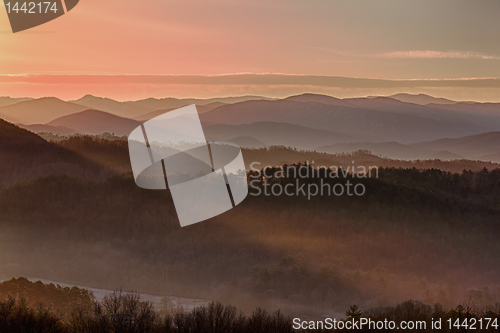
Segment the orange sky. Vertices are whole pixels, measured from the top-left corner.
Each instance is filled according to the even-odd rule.
[[[5,9],[0,8],[0,95],[37,97],[51,95],[67,99],[77,98],[87,93],[121,99],[134,99],[152,96],[202,97],[257,94],[271,96],[281,96],[308,91],[328,93],[339,97],[386,94],[402,91],[423,92],[445,97],[464,100],[500,101],[498,84],[481,88],[452,84],[409,86],[405,84],[389,87],[375,84],[371,86],[296,84],[295,75],[347,77],[389,79],[437,79],[500,78],[500,45],[498,41],[500,3],[496,0],[484,0],[479,3],[461,0],[423,1],[374,0],[278,0],[272,1],[250,0],[190,0],[180,1],[82,0],[75,9],[62,17],[39,27],[15,34],[11,33]],[[281,73],[290,75],[291,81],[273,85],[272,79],[223,84],[208,80],[200,80],[187,84],[182,81],[148,82],[127,79],[127,74],[155,75],[218,75],[231,73]],[[11,74],[43,74],[45,79],[35,83],[24,79],[11,80]],[[125,80],[111,83],[96,80],[101,76],[88,77],[95,74],[118,74]],[[69,84],[60,74],[78,75]]]

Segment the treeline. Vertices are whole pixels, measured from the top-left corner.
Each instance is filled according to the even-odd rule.
[[[298,180],[300,185],[313,185],[321,189],[322,184],[329,184],[331,189],[335,184],[345,184],[348,179],[352,185],[363,184],[366,189],[366,196],[381,203],[400,203],[404,205],[417,204],[434,207],[440,209],[454,210],[458,209],[463,213],[465,209],[470,212],[499,214],[500,210],[500,168],[489,170],[484,168],[480,171],[463,170],[459,174],[436,169],[428,169],[422,170],[415,168],[408,169],[389,167],[391,168],[378,167],[374,169],[362,168],[358,165],[353,164],[337,169],[320,169],[314,165],[303,163],[294,164],[268,168],[258,171],[249,171],[248,176],[248,181],[253,188],[271,187],[275,184],[279,184],[283,187],[289,184],[294,184]],[[267,193],[273,193],[268,188]],[[362,197],[358,200],[365,201]]]
[[[187,313],[177,313],[160,316],[154,309],[152,304],[141,300],[138,294],[117,291],[106,296],[103,302],[95,302],[92,306],[80,307],[73,312],[68,321],[44,308],[41,304],[35,308],[30,307],[22,300],[17,302],[13,299],[9,299],[0,303],[0,332],[5,333],[105,333],[194,333],[198,332],[229,333],[239,332],[244,333],[292,333],[291,320],[279,312],[270,313],[260,308],[253,311],[251,315],[246,316],[234,306],[224,305],[219,302],[213,302],[206,306],[198,307]]]
[[[11,297],[14,299],[22,299],[24,305],[35,308],[39,304],[43,304],[46,309],[52,312],[57,313],[63,317],[68,316],[77,308],[90,306],[94,301],[94,297],[92,292],[87,290],[76,287],[62,287],[59,285],[49,284],[45,284],[40,281],[32,282],[24,277],[16,278],[0,283],[0,299],[4,299]]]
[[[114,174],[120,174],[131,170],[127,140],[108,135],[93,136],[85,135],[78,135],[67,137],[48,137],[49,143],[35,134],[5,122],[0,122],[0,152],[2,159],[0,166],[0,183],[9,183],[37,178],[44,175],[64,173],[83,177],[92,180],[102,180]],[[489,162],[463,160],[457,161],[426,160],[418,161],[404,161],[384,159],[362,151],[348,154],[330,154],[299,150],[287,147],[271,147],[259,149],[243,149],[243,155],[248,171],[252,163],[257,162],[263,167],[270,165],[275,166],[300,162],[314,161],[316,165],[331,166],[349,165],[353,160],[357,165],[370,166],[395,167],[425,169],[435,168],[453,172],[460,172],[464,169],[478,171],[484,168],[493,169],[500,165]]]
[[[260,169],[269,166],[278,166],[286,164],[290,164],[312,162],[317,166],[324,166],[326,167],[335,166],[339,167],[351,165],[353,161],[359,166],[376,166],[388,168],[415,168],[420,170],[429,169],[438,169],[455,173],[459,173],[465,170],[479,171],[485,168],[492,170],[500,167],[500,164],[496,163],[481,161],[475,161],[463,159],[450,161],[436,159],[432,160],[416,160],[412,161],[388,159],[373,155],[370,151],[364,150],[356,151],[349,153],[342,153],[334,154],[312,151],[302,150],[290,147],[280,146],[265,147],[267,148],[252,149],[246,148],[242,149],[247,169],[248,171],[253,162],[259,162]]]
[[[117,333],[236,333],[342,332],[356,331],[361,332],[404,332],[408,331],[423,332],[498,332],[500,325],[500,303],[484,308],[477,308],[471,299],[449,311],[445,311],[440,303],[431,306],[418,301],[410,300],[394,306],[378,307],[363,312],[356,305],[350,306],[341,318],[325,315],[321,320],[310,320],[298,317],[292,319],[278,311],[270,313],[260,308],[255,309],[250,315],[245,315],[235,307],[214,301],[205,306],[198,307],[189,312],[169,313],[163,316],[156,312],[150,302],[142,301],[139,295],[134,293],[124,293],[120,290],[106,296],[102,302],[96,302],[90,306],[83,306],[74,310],[68,320],[44,308],[41,304],[34,308],[27,305],[22,299],[17,302],[12,298],[0,303],[0,332],[5,333]],[[412,329],[399,329],[399,325],[403,322],[415,325]],[[347,323],[352,326],[355,322],[361,329],[346,329]],[[389,328],[388,322],[394,322],[394,328]],[[382,323],[386,328],[376,328]],[[435,327],[437,322],[441,323],[439,327]],[[332,324],[334,318],[336,323]]]
[[[128,289],[139,289],[150,294],[173,294],[196,298],[217,298],[248,310],[262,304],[271,309],[281,308],[289,313],[307,311],[321,313],[333,307],[338,311],[353,303],[366,307],[397,302],[410,298],[422,299],[428,304],[439,302],[447,309],[470,293],[482,294],[486,304],[497,302],[500,290],[498,261],[500,232],[498,202],[498,171],[465,172],[459,175],[436,170],[397,169],[379,169],[379,179],[360,179],[368,188],[364,197],[316,197],[310,200],[303,196],[250,196],[236,208],[222,215],[187,228],[180,228],[169,191],[149,191],[136,187],[131,173],[98,182],[62,175],[54,175],[0,189],[0,223],[5,239],[0,244],[0,266],[7,275],[43,276],[56,281],[73,280],[81,284],[111,289],[118,284]],[[283,183],[294,179],[280,178]],[[317,182],[317,178],[303,181]],[[332,182],[345,180],[327,179]]]
[[[128,142],[126,139],[105,135],[94,136],[84,135],[76,135],[62,140],[54,141],[57,145],[80,155],[97,163],[102,166],[119,174],[131,170],[130,161],[128,150]]]
[[[310,151],[281,146],[273,146],[265,148],[246,148],[242,149],[247,171],[253,162],[259,162],[261,167],[298,163],[314,162],[318,166],[343,166],[350,165],[354,160],[356,165],[402,168],[437,169],[456,173],[465,170],[479,171],[485,168],[490,169],[500,168],[500,164],[489,162],[465,160],[446,161],[438,160],[420,160],[410,161],[389,159],[372,155],[370,151],[355,151],[351,153],[343,153],[333,154]],[[60,140],[54,140],[53,142],[66,149],[77,153],[96,162],[120,172],[129,171],[130,167],[128,152],[128,144],[126,139],[105,135],[96,136],[84,135],[76,135]]]
[[[42,176],[50,174],[69,174],[83,177],[93,180],[103,180],[117,172],[108,167],[109,163],[104,160],[99,160],[99,151],[97,150],[90,156],[86,157],[76,152],[59,145],[46,141],[37,135],[0,119],[0,185],[33,179]],[[130,169],[130,165],[125,167],[126,170]]]
[[[130,174],[110,178],[104,182],[93,182],[70,176],[49,176],[27,183],[19,183],[0,190],[0,222],[5,234],[13,229],[12,242],[4,241],[0,247],[8,247],[0,261],[8,274],[42,275],[55,280],[75,280],[109,289],[117,284],[158,294],[177,294],[194,297],[219,298],[246,308],[263,302],[293,307],[297,305],[313,308],[343,307],[354,302],[364,306],[390,303],[409,298],[420,298],[431,304],[438,302],[449,308],[473,286],[483,293],[490,303],[497,301],[500,247],[497,240],[500,235],[498,171],[468,172],[453,174],[437,170],[397,169],[379,169],[379,179],[360,179],[368,186],[366,195],[358,198],[340,197],[317,197],[310,201],[300,196],[256,197],[250,196],[238,207],[218,217],[188,228],[180,228],[170,194],[166,191],[149,191],[138,188]],[[8,266],[12,261],[21,263],[21,267]],[[481,291],[487,285],[491,292]],[[319,179],[305,179],[315,183]]]
[[[336,325],[338,329],[325,329],[326,324],[315,321],[306,321],[302,323],[302,327],[310,327],[304,332],[349,332],[353,331],[362,332],[444,332],[455,332],[459,333],[472,332],[488,332],[497,333],[500,329],[500,303],[485,307],[478,307],[472,297],[447,312],[439,302],[431,305],[415,300],[409,300],[396,305],[378,307],[362,311],[355,305],[349,307],[345,314],[343,323]],[[345,329],[346,322],[357,323],[360,329]],[[396,328],[390,328],[389,322],[393,322]],[[400,328],[403,321],[407,329]]]

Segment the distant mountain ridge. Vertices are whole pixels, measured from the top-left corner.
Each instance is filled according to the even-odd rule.
[[[64,101],[54,97],[45,97],[43,98],[28,100],[5,106],[0,107],[0,118],[4,119],[10,122],[16,123],[20,123],[28,125],[35,124],[44,124],[62,116],[82,111],[88,109],[87,107]]]
[[[21,102],[30,100],[33,98],[13,98],[5,96],[1,96],[3,97],[0,97],[0,107],[5,106],[12,105]]]
[[[73,129],[80,133],[89,134],[99,134],[107,132],[120,136],[127,135],[134,129],[141,124],[140,122],[126,118],[120,117],[106,112],[94,110],[86,110],[81,112],[61,117],[46,124],[52,126],[60,126]]]
[[[91,95],[87,95],[77,100],[71,101],[73,103],[86,107],[86,109],[91,109],[103,111],[109,113],[123,117],[132,118],[144,113],[150,112],[151,109],[137,105],[132,105],[127,102],[120,102],[107,98],[98,97]]]
[[[142,114],[138,116],[133,118],[134,120],[141,121],[146,121],[151,119],[164,113],[177,109],[178,108],[171,108],[169,109],[152,111],[145,114]],[[196,107],[199,114],[201,114],[209,112],[221,106],[226,105],[226,103],[219,102],[215,102],[213,103],[202,105],[197,105]],[[186,105],[182,105],[181,107],[188,106]]]
[[[59,173],[63,173],[98,179],[112,175],[112,173],[101,166],[73,152],[67,150],[53,143],[46,141],[37,135],[8,122],[0,119],[0,156],[2,156],[0,163],[0,183],[10,183],[19,180],[27,180],[50,174]]]
[[[456,153],[471,159],[476,159],[486,155],[494,155],[500,153],[500,131],[492,132],[458,138],[448,138],[425,142],[409,145],[415,148],[438,151],[439,150],[445,150]]]
[[[307,93],[276,100],[257,96],[249,96],[203,99],[152,98],[136,101],[120,102],[110,99],[88,95],[69,103],[56,98],[22,99],[0,98],[0,102],[15,104],[0,106],[0,116],[35,132],[50,132],[66,135],[74,133],[97,134],[108,132],[121,136],[126,135],[142,122],[174,109],[192,103],[196,104],[208,136],[218,140],[238,139],[243,144],[268,145],[281,145],[305,149],[314,149],[337,145],[328,149],[347,149],[347,143],[351,143],[351,147],[359,147],[353,143],[379,143],[373,149],[383,154],[389,152],[398,156],[415,156],[415,150],[403,146],[446,138],[460,138],[490,132],[500,131],[500,103],[453,102],[426,95],[397,94],[389,97],[347,98],[341,99],[326,95]],[[424,155],[442,152],[463,156],[461,152],[450,150],[445,147],[438,149],[419,148]],[[481,156],[494,154],[497,152],[486,150]],[[392,142],[403,144],[398,147],[387,144]],[[172,108],[154,109],[166,105]],[[87,105],[97,106],[89,109]],[[434,103],[421,105],[430,101]]]
[[[382,99],[373,101],[368,99],[357,99],[345,100],[355,106],[344,106],[307,101],[302,103],[289,98],[284,100],[272,101],[250,101],[222,106],[200,116],[203,122],[211,124],[241,125],[257,122],[285,122],[291,124],[345,133],[369,135],[383,139],[379,141],[395,141],[403,143],[408,143],[447,137],[458,137],[482,133],[494,130],[500,130],[500,119],[498,124],[488,121],[478,124],[454,114],[448,114],[440,117],[433,114],[430,109],[414,104],[409,105],[412,110],[406,112],[401,108],[407,104],[391,99]],[[380,101],[391,106],[390,111],[383,111]],[[375,106],[369,108],[368,102]],[[329,100],[335,103],[339,101]],[[487,128],[485,124],[491,124]],[[416,113],[421,110],[421,114]]]
[[[469,136],[458,138],[449,138],[411,144],[404,145],[400,143],[394,142],[372,143],[374,142],[346,143],[337,143],[316,148],[316,150],[332,154],[343,153],[348,153],[359,150],[369,150],[373,154],[394,159],[411,160],[440,159],[444,160],[465,159],[498,162],[500,155],[500,132],[490,132],[477,135]]]
[[[204,131],[208,141],[229,141],[234,137],[249,137],[268,145],[279,145],[309,150],[315,147],[333,142],[343,142],[364,141],[370,138],[376,140],[377,138],[368,135],[344,133],[312,128],[288,123],[264,122],[256,122],[256,123],[237,125],[204,125]]]
[[[50,133],[62,135],[70,135],[78,133],[78,131],[62,126],[53,126],[42,124],[25,125],[23,124],[15,124],[20,127],[28,130],[35,133]]]
[[[239,96],[235,97],[229,97],[213,98],[205,99],[187,98],[183,99],[173,98],[160,98],[162,99],[151,98],[140,100],[126,102],[130,104],[148,108],[152,111],[157,110],[175,108],[179,108],[186,105],[196,104],[197,105],[205,105],[213,103],[220,102],[226,104],[230,104],[242,102],[252,100],[272,100],[272,98],[265,97],[259,96]]]
[[[387,97],[398,100],[402,102],[412,103],[422,105],[434,104],[443,105],[453,105],[459,102],[451,100],[444,98],[437,98],[429,95],[423,94],[416,94],[401,93],[393,95]]]

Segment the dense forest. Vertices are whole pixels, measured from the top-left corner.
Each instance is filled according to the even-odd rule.
[[[0,119],[0,155],[2,159],[0,166],[0,183],[9,183],[31,179],[46,175],[63,173],[77,176],[92,180],[104,180],[113,175],[117,175],[131,170],[127,140],[121,137],[117,137],[107,134],[97,136],[81,135],[75,135],[67,137],[58,137],[48,136],[51,140],[47,141],[35,134],[19,128]],[[394,160],[373,155],[370,151],[358,151],[346,154],[331,154],[299,150],[294,148],[279,146],[273,146],[268,148],[250,149],[242,149],[247,170],[251,169],[252,163],[261,168],[268,166],[277,166],[287,164],[313,162],[317,166],[344,166],[353,163],[367,167],[371,166],[394,167],[398,168],[437,169],[453,172],[461,172],[465,170],[479,171],[485,168],[491,170],[500,167],[500,164],[490,162],[463,160],[450,161],[432,160],[418,160],[414,161]]]
[[[137,187],[130,172],[126,141],[114,138],[79,136],[52,142],[40,141],[40,148],[32,151],[30,168],[37,171],[38,161],[45,161],[44,172],[29,173],[16,158],[21,155],[12,149],[8,168],[25,172],[24,177],[5,180],[0,185],[0,278],[8,279],[14,276],[37,276],[52,280],[112,290],[119,287],[157,295],[169,295],[220,300],[237,306],[247,313],[260,306],[271,312],[281,309],[286,314],[317,318],[327,313],[342,314],[349,305],[356,304],[365,309],[394,304],[415,298],[429,305],[439,302],[447,312],[471,296],[482,306],[492,306],[500,298],[499,265],[500,170],[494,164],[474,161],[418,161],[412,162],[390,161],[374,157],[367,152],[333,155],[299,151],[282,147],[244,151],[246,161],[260,161],[260,166],[302,167],[313,168],[303,162],[315,160],[315,166],[363,164],[380,166],[377,177],[351,180],[366,186],[366,194],[360,197],[305,196],[250,196],[235,209],[208,221],[180,229],[170,192],[144,190]],[[257,185],[300,182],[309,185],[324,181],[333,185],[347,181],[344,177],[334,178],[258,177],[258,172],[249,172],[249,180],[258,180]],[[60,158],[51,164],[51,153]],[[277,169],[266,170],[267,176]]]
[[[0,331],[4,333],[44,333],[182,333],[186,332],[205,333],[273,333],[312,332],[345,332],[349,331],[366,332],[382,331],[387,332],[467,332],[471,330],[478,332],[498,332],[500,316],[500,303],[479,309],[471,299],[448,311],[444,310],[441,304],[427,305],[419,301],[409,300],[393,306],[378,307],[362,311],[357,305],[351,305],[343,315],[337,318],[327,315],[321,320],[304,320],[283,315],[280,311],[270,313],[260,307],[253,310],[250,314],[246,315],[235,307],[217,302],[198,307],[189,312],[182,311],[159,314],[149,302],[142,300],[138,293],[126,293],[119,290],[105,296],[103,301],[82,305],[72,311],[70,316],[65,317],[48,309],[41,302],[35,307],[27,305],[24,299],[15,300],[11,297],[4,301],[0,300]],[[413,325],[411,330],[401,329],[402,325]],[[379,329],[382,325],[390,329]],[[356,329],[345,329],[350,326]],[[41,289],[38,284],[35,289]]]
[[[35,308],[42,304],[45,310],[55,313],[63,319],[68,319],[74,311],[80,308],[93,306],[94,298],[93,293],[85,289],[74,287],[70,288],[52,284],[45,284],[40,281],[32,282],[25,278],[21,277],[5,281],[0,283],[0,300],[5,300],[10,298],[9,303],[16,299],[22,302],[23,306]]]
[[[490,303],[498,300],[499,211],[500,170],[455,174],[434,170],[384,168],[379,170],[379,179],[360,179],[368,189],[364,197],[316,197],[309,201],[304,197],[249,196],[237,209],[189,228],[180,228],[168,191],[147,191],[136,187],[131,174],[111,177],[105,181],[92,181],[65,175],[51,175],[28,182],[13,184],[0,189],[0,209],[2,236],[0,264],[4,275],[42,276],[58,281],[73,281],[79,284],[112,289],[118,285],[160,295],[170,294],[220,299],[237,305],[247,310],[261,304],[294,312],[304,311],[312,315],[334,308],[338,311],[352,303],[368,306],[389,304],[409,298],[421,299],[430,304],[437,301],[448,308],[472,293]],[[319,179],[301,179],[306,182],[315,182]],[[330,182],[338,182],[342,179],[326,179]],[[281,182],[293,181],[280,178]]]

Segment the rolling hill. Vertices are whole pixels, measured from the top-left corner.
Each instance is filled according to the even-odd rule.
[[[9,183],[19,180],[27,180],[50,174],[58,173],[62,173],[87,177],[94,179],[102,179],[111,175],[111,171],[75,153],[65,149],[53,143],[48,142],[32,132],[0,119],[0,156],[2,156],[0,163],[0,183]]]
[[[402,143],[409,143],[448,137],[459,137],[487,132],[497,128],[500,130],[500,120],[497,119],[498,124],[492,124],[488,120],[489,127],[447,114],[440,116],[433,114],[431,109],[425,109],[424,114],[415,114],[401,111],[401,104],[417,110],[426,108],[415,104],[404,103],[386,98],[380,101],[370,103],[371,99],[355,100],[348,100],[349,103],[363,106],[342,106],[313,102],[300,102],[288,99],[275,101],[249,101],[222,106],[200,116],[203,122],[207,124],[220,124],[233,125],[250,124],[256,122],[269,122],[286,123],[309,127],[358,135],[361,134],[378,138],[377,142],[390,141],[396,141]],[[393,105],[391,111],[387,111],[387,105]]]
[[[452,105],[442,105],[432,104],[428,106],[445,110],[451,110],[463,112],[472,114],[476,116],[481,116],[487,115],[496,117],[500,117],[500,103],[488,103],[466,102],[462,102]]]
[[[0,117],[10,122],[16,123],[20,123],[28,125],[35,124],[43,124],[51,121],[59,117],[82,111],[89,108],[83,106],[68,102],[63,101],[57,98],[51,97],[44,97],[44,98],[29,100],[6,106],[0,107]]]
[[[29,100],[31,100],[31,98],[13,98],[5,96],[1,97],[0,98],[0,107],[5,106],[12,105],[21,102]]]
[[[393,159],[408,160],[424,159],[429,158],[432,154],[432,152],[395,142],[372,143],[370,142],[360,142],[356,143],[338,143],[316,148],[317,151],[325,152],[330,154],[349,153],[361,150],[369,150],[372,154]]]
[[[256,123],[237,125],[218,125],[204,126],[204,131],[208,141],[230,141],[231,138],[238,137],[250,137],[268,145],[279,145],[303,149],[311,149],[323,145],[340,142],[348,142],[365,141],[371,136],[360,134],[355,134],[336,132],[320,129],[316,129],[287,123],[265,122],[256,122]],[[370,137],[375,140],[378,138]]]
[[[107,132],[120,136],[128,135],[135,128],[140,125],[140,123],[130,119],[124,118],[101,111],[91,110],[88,110],[62,117],[54,120],[47,124],[51,126],[61,126],[74,129],[80,133],[87,134],[99,134]]]
[[[85,107],[89,109],[99,110],[123,117],[130,118],[152,111],[150,108],[144,107],[139,105],[135,105],[127,102],[120,102],[107,98],[98,97],[90,95],[87,95],[79,99],[71,102]]]
[[[486,161],[490,161],[494,163],[500,163],[500,152],[498,153],[489,155],[479,156],[479,160]]]
[[[492,131],[500,129],[500,114],[480,114],[467,110],[462,110],[454,105],[446,105],[442,107],[436,104],[422,105],[404,102],[385,97],[376,97],[374,98],[363,98],[347,99],[353,106],[385,112],[389,112],[417,116],[435,120],[439,122],[443,121],[460,126],[467,124],[474,126],[478,125],[486,130],[482,132]]]
[[[176,108],[171,108],[162,110],[158,110],[146,113],[133,118],[132,119],[139,121],[146,121],[151,119],[164,113],[177,109],[178,107],[174,107]],[[209,112],[215,109],[220,106],[226,105],[226,103],[216,102],[204,105],[196,105],[197,110],[199,114],[201,114]],[[186,105],[182,105],[182,106],[179,107],[188,106]]]
[[[188,98],[184,99],[172,98],[164,98],[160,99],[154,98],[150,98],[142,100],[126,102],[135,106],[139,106],[147,108],[151,110],[158,110],[173,109],[182,107],[182,106],[194,104],[199,105],[205,105],[219,102],[227,104],[238,103],[243,101],[256,100],[270,100],[270,98],[258,96],[240,96],[236,97],[226,97],[220,98],[200,99]]]
[[[254,138],[247,136],[239,136],[237,137],[236,137],[225,140],[227,142],[233,143],[243,148],[263,148],[267,146],[266,144]]]
[[[328,105],[341,106],[350,107],[354,106],[354,105],[345,100],[326,95],[317,94],[309,93],[299,95],[291,96],[284,99],[288,101],[305,102],[312,102],[324,104]]]
[[[434,104],[443,105],[453,105],[458,103],[458,102],[443,98],[438,98],[424,94],[416,94],[401,93],[393,95],[387,97],[398,100],[402,102],[411,103],[422,105]]]
[[[15,124],[20,127],[28,130],[35,133],[49,133],[63,135],[71,135],[77,133],[78,133],[78,131],[62,126],[53,126],[42,124],[27,125],[19,124]]]
[[[459,138],[449,138],[412,144],[411,147],[433,151],[438,151],[445,150],[465,157],[471,159],[476,159],[483,158],[488,155],[494,155],[500,153],[500,132],[491,132],[487,133]]]
[[[369,150],[372,154],[393,159],[411,160],[424,159],[438,159],[445,160],[466,159],[499,162],[498,158],[500,153],[500,132],[491,132],[482,134],[457,138],[449,138],[410,144],[403,144],[395,142],[371,143],[373,142],[345,143],[339,143],[316,148],[316,150],[333,154],[343,153],[347,153],[359,150]]]
[[[450,160],[463,159],[464,157],[460,155],[444,150],[437,151],[421,149],[410,145],[406,145],[395,142],[374,143],[368,142],[360,142],[358,143],[341,143],[319,147],[315,150],[332,154],[349,153],[361,150],[368,151],[372,154],[386,158],[398,160],[405,160],[409,161],[418,160],[431,160],[438,159],[446,161]]]

